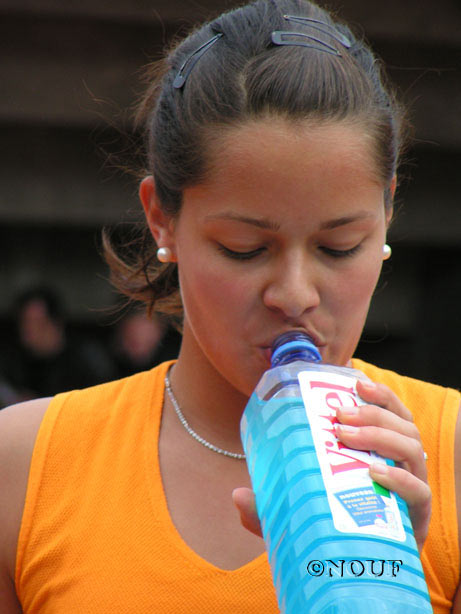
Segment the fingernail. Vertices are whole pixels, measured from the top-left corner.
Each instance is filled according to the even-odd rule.
[[[364,388],[367,390],[371,391],[376,389],[376,384],[373,382],[364,380],[360,380],[360,382],[363,388]]]
[[[370,469],[374,472],[379,474],[383,474],[383,475],[388,473],[388,465],[384,463],[376,462],[370,465]]]
[[[350,425],[340,424],[335,424],[335,428],[341,432],[343,432],[356,433],[359,429],[359,427],[354,426]]]
[[[351,406],[349,407],[343,407],[339,408],[339,409],[342,414],[349,415],[357,415],[359,410],[357,406]]]

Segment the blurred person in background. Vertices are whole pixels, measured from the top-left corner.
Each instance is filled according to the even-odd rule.
[[[143,311],[132,311],[123,317],[118,323],[115,329],[113,348],[113,355],[117,377],[125,377],[140,371],[147,370],[167,360],[177,358],[179,351],[182,336],[161,318],[155,315],[149,319]]]
[[[16,299],[13,309],[13,316],[15,323],[15,337],[11,345],[4,347],[0,359],[0,368],[10,404],[12,396],[16,402],[101,383],[114,376],[113,366],[107,352],[96,341],[78,338],[68,330],[64,308],[61,299],[53,289],[40,286],[25,291]]]

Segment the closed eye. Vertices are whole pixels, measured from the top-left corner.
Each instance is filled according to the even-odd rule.
[[[319,247],[325,254],[334,258],[344,258],[352,256],[356,254],[361,248],[361,243],[351,248],[344,250],[339,250],[326,247]]]
[[[223,254],[229,258],[237,260],[249,260],[255,257],[264,251],[264,248],[260,248],[253,250],[240,252],[238,251],[231,250],[222,245],[219,245],[218,248]]]

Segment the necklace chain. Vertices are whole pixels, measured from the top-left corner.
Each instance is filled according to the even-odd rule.
[[[181,423],[187,432],[197,441],[209,449],[217,453],[236,459],[243,460],[246,458],[245,454],[231,452],[220,448],[207,441],[199,435],[190,427],[181,410],[172,390],[168,372],[165,376],[165,387],[175,411]]]

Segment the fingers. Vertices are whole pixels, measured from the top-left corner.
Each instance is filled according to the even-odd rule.
[[[399,467],[392,467],[383,463],[375,463],[370,466],[370,474],[373,479],[381,485],[390,490],[398,494],[407,503],[416,541],[420,550],[421,550],[427,535],[431,512],[431,492],[427,483],[419,479],[411,473]]]
[[[336,430],[337,436],[347,447],[359,450],[373,451],[386,458],[392,459],[396,462],[401,464],[412,473],[420,480],[426,481],[427,477],[427,469],[421,442],[417,439],[402,434],[394,430],[373,426],[357,426],[338,424]]]
[[[390,389],[383,385],[365,385],[361,381],[359,394],[366,403],[374,403],[355,407],[344,407],[337,410],[337,418],[339,422],[336,432],[339,439],[348,447],[361,450],[371,450],[402,465],[416,476],[420,480],[427,481],[427,470],[420,435],[409,411]]]
[[[415,424],[401,417],[397,414],[382,408],[375,405],[362,405],[354,407],[345,407],[337,409],[337,416],[341,423],[357,426],[370,425],[398,432],[406,436],[420,441],[420,437],[419,432]]]
[[[413,417],[411,412],[406,407],[393,391],[384,385],[364,380],[357,380],[357,391],[359,395],[366,403],[375,405],[387,409],[398,416],[409,422],[413,422]]]
[[[357,413],[348,413],[348,410],[338,410],[337,415],[339,422],[336,426],[336,433],[341,442],[348,447],[360,450],[370,450],[403,465],[420,479],[427,480],[427,471],[423,448],[419,434],[414,424],[410,423],[387,411],[374,406],[362,406],[357,408]]]
[[[262,538],[262,534],[259,519],[256,512],[255,497],[253,491],[250,489],[245,487],[235,488],[232,494],[233,503],[239,511],[241,523],[246,529],[258,536]]]

